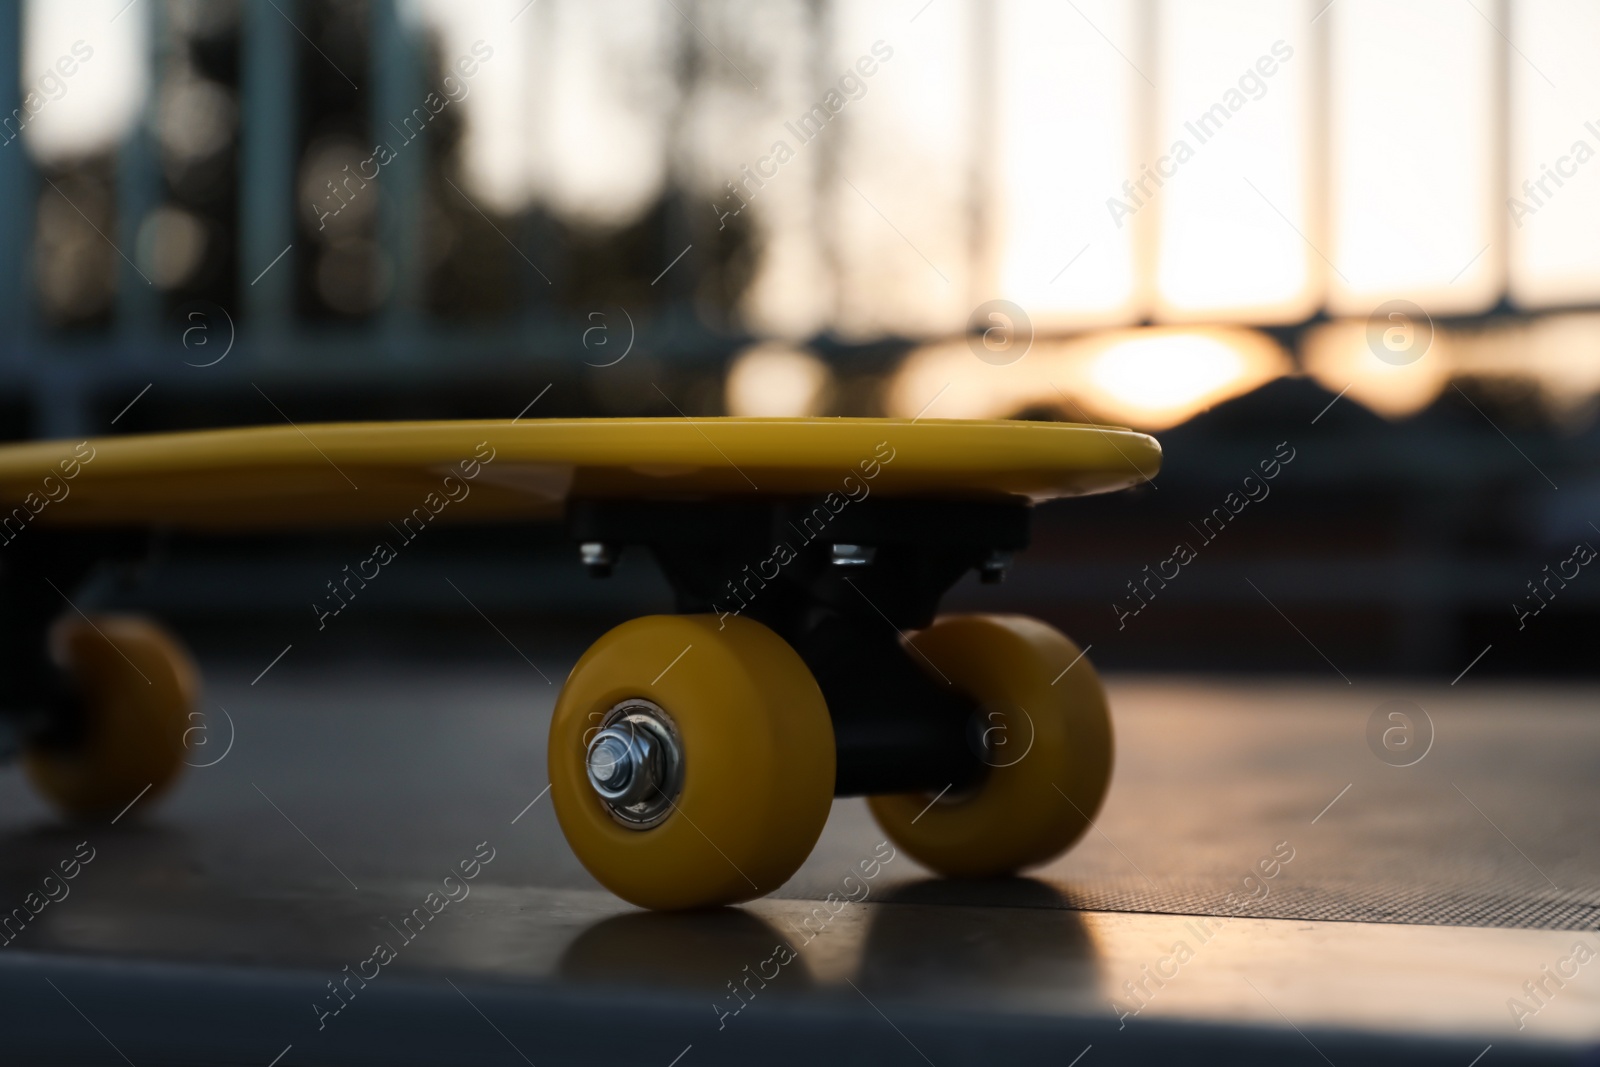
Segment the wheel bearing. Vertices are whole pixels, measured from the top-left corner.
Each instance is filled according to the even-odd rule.
[[[684,762],[681,741],[672,720],[662,708],[648,700],[630,699],[611,707],[586,746],[585,765],[589,784],[614,819],[631,830],[646,830],[660,823],[671,813],[682,788]]]

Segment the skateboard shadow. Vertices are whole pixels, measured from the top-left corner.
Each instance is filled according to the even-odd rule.
[[[158,823],[130,821],[118,827],[95,821],[44,820],[0,833],[0,885],[35,882],[47,874],[62,875],[64,869],[81,868],[74,879],[81,881],[90,872],[115,872],[104,875],[107,880],[131,878],[138,872],[148,872],[146,880],[162,870],[174,876],[194,871],[191,837],[182,829]]]
[[[987,992],[1080,986],[1095,989],[1100,977],[1100,955],[1081,917],[1056,888],[1030,878],[975,881],[928,880],[897,887],[863,905],[859,926],[842,921],[807,940],[743,909],[730,908],[684,913],[633,912],[604,919],[581,932],[561,954],[556,973],[565,981],[705,994],[732,1013],[773,984],[773,993],[785,996],[838,982],[833,963],[855,956],[853,979],[865,988],[967,987]],[[830,977],[820,980],[807,959],[823,967]]]
[[[1027,878],[972,880],[932,879],[896,887],[876,900],[880,906],[871,909],[858,970],[859,982],[885,988],[970,986],[988,991],[1092,984],[1098,981],[1101,957],[1078,911],[1071,910],[1064,895],[1047,883]]]
[[[566,980],[702,992],[721,999],[733,987],[759,989],[778,972],[785,987],[791,990],[810,988],[813,979],[802,957],[785,959],[788,940],[766,921],[736,907],[681,913],[637,912],[614,916],[588,927],[566,947],[558,964],[558,974]]]
[[[190,856],[188,836],[172,828],[131,823],[125,826],[51,821],[15,829],[0,836],[0,945],[37,950],[76,948],[87,939],[102,947],[106,939],[117,940],[121,924],[114,919],[123,907],[154,895],[203,883]]]

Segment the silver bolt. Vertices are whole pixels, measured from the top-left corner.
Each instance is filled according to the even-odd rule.
[[[1012,563],[1013,553],[1005,550],[993,550],[979,564],[980,581],[985,584],[996,584],[1002,582],[1006,576]]]
[[[622,793],[634,777],[635,765],[633,750],[625,739],[616,735],[613,730],[596,737],[589,749],[587,759],[587,771],[596,789],[609,797]]]
[[[614,546],[603,542],[582,542],[580,546],[580,560],[593,577],[609,577],[617,560],[617,551]]]
[[[629,700],[612,708],[588,744],[585,756],[587,778],[614,818],[631,829],[648,829],[667,817],[682,786],[683,757],[675,729],[663,709],[645,700]]]
[[[853,544],[836,543],[832,545],[831,557],[832,563],[836,566],[850,567],[870,565],[875,557],[876,547]]]

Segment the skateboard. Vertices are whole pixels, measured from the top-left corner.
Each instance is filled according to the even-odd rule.
[[[773,891],[793,875],[817,841],[835,796],[863,795],[890,842],[944,876],[1000,876],[1046,862],[1072,845],[1091,823],[1110,782],[1113,742],[1104,693],[1093,668],[1070,639],[1040,621],[1013,615],[938,615],[939,598],[969,571],[998,582],[1027,541],[1031,507],[1043,500],[1114,491],[1151,479],[1161,464],[1157,441],[1129,430],[1057,423],[866,419],[637,418],[292,425],[28,443],[0,447],[0,665],[9,683],[0,699],[0,724],[37,790],[71,817],[98,819],[148,804],[177,778],[200,676],[180,642],[151,619],[83,613],[72,594],[103,563],[139,560],[156,530],[283,533],[341,526],[374,530],[375,551],[314,594],[313,612],[332,611],[394,561],[405,544],[433,524],[561,523],[591,575],[606,578],[622,551],[649,550],[674,590],[678,614],[635,618],[605,633],[577,662],[557,698],[549,733],[547,770],[556,817],[579,860],[606,888],[642,908],[679,909],[738,903]]]

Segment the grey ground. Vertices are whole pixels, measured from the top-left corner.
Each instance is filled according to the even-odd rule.
[[[1600,921],[1600,852],[1591,826],[1600,795],[1600,727],[1594,687],[1150,679],[1110,678],[1119,749],[1117,777],[1095,830],[1071,853],[1025,880],[943,883],[900,855],[872,882],[867,902],[846,906],[738,1016],[727,985],[760,966],[881,839],[862,801],[840,800],[812,859],[773,899],[697,918],[640,914],[597,888],[563,843],[545,790],[544,739],[555,690],[576,650],[528,649],[537,668],[503,647],[453,662],[367,656],[284,659],[252,686],[271,655],[207,659],[206,742],[190,759],[216,765],[195,769],[149,817],[94,829],[61,826],[10,768],[0,772],[0,891],[12,907],[85,838],[97,851],[63,899],[0,952],[0,993],[14,1008],[17,1055],[143,1063],[224,1057],[263,1064],[292,1044],[283,1062],[432,1062],[450,1048],[476,1062],[667,1062],[688,1044],[684,1061],[984,1062],[991,1053],[1065,1064],[1087,1044],[1155,1058],[1173,1041],[1203,1056],[1326,1054],[1467,1057],[1495,1042],[1502,1057],[1556,1055],[1600,1035],[1600,978],[1585,973],[1522,1030],[1507,1027],[1506,997]],[[485,840],[495,851],[468,899],[450,909],[323,1030],[311,1005],[329,981],[371,954],[373,941]],[[1120,1027],[1109,1001],[1199,915],[1231,915],[1229,931],[1136,1021]],[[1436,736],[1415,766],[1389,767],[1368,748],[1367,722],[1378,705],[1403,697],[1426,709]],[[1300,945],[1346,946],[1333,1000],[1308,986]],[[1386,1014],[1377,993],[1398,956],[1411,958],[1410,1013]],[[1245,881],[1273,850],[1294,855],[1271,880]]]

